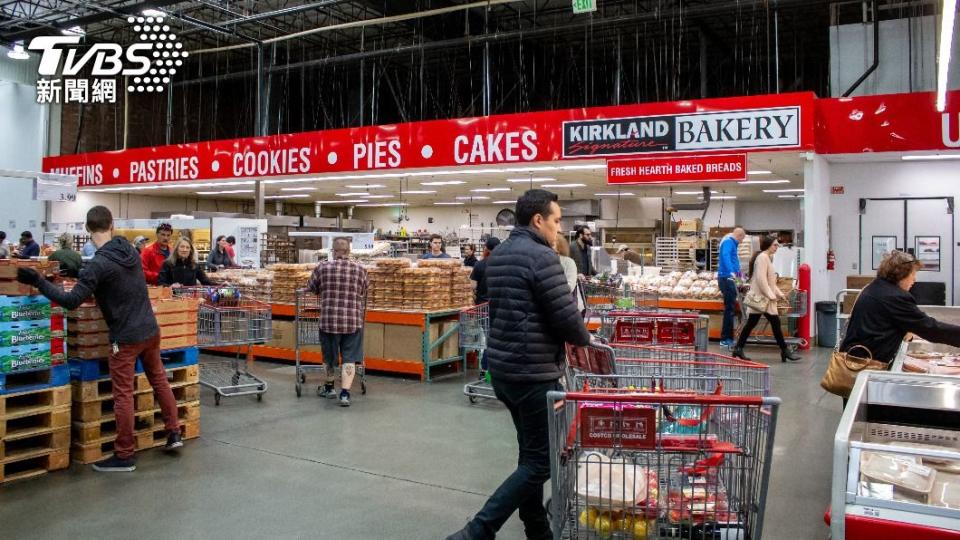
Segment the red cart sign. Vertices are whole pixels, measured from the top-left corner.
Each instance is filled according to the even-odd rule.
[[[708,155],[641,158],[607,161],[607,184],[671,183],[728,181],[741,181],[746,179],[747,169],[746,154],[731,154],[727,155]]]

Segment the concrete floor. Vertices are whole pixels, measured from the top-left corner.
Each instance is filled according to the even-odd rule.
[[[99,539],[220,538],[441,539],[463,525],[516,464],[516,439],[508,413],[496,403],[469,404],[461,392],[463,378],[454,378],[429,384],[387,377],[368,377],[369,395],[355,396],[353,406],[345,410],[311,393],[297,400],[293,391],[293,367],[259,362],[254,369],[272,385],[261,404],[248,397],[226,399],[216,408],[209,390],[202,391],[202,437],[188,443],[179,458],[152,451],[140,454],[136,473],[101,475],[86,466],[73,465],[70,470],[0,487],[0,538],[95,538]],[[774,394],[783,398],[766,514],[765,539],[820,539],[828,537],[821,518],[829,500],[831,442],[840,413],[840,399],[826,394],[817,385],[829,358],[824,350],[807,353],[800,364],[781,364],[771,348],[756,349],[755,359],[771,364]],[[501,532],[501,539],[523,539],[522,526],[514,516]]]

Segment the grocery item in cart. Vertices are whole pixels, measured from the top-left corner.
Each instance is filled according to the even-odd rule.
[[[889,454],[876,452],[864,452],[861,457],[861,473],[863,478],[893,485],[897,489],[903,491],[907,496],[923,500],[929,497],[936,479],[936,470],[921,464],[918,459],[902,455]]]
[[[659,482],[657,472],[635,464],[622,457],[612,458],[597,452],[589,452],[581,456],[578,461],[576,494],[589,505],[600,507],[605,510],[637,510],[643,512],[657,508]]]

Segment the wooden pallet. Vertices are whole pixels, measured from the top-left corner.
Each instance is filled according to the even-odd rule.
[[[110,414],[95,422],[73,422],[73,444],[86,444],[103,442],[115,439],[116,435],[116,422],[115,415]],[[135,430],[144,430],[163,425],[162,411],[158,408],[152,410],[135,413]],[[200,419],[200,401],[194,401],[188,402],[178,403],[178,419],[183,423]]]
[[[108,457],[113,454],[115,437],[85,444],[74,444],[71,449],[71,456],[74,461],[85,464],[94,463]],[[135,432],[135,450],[139,451],[162,446],[166,443],[167,434],[165,428],[162,423],[156,426]],[[181,424],[181,432],[185,440],[193,439],[200,436],[200,425],[199,420],[191,420]]]
[[[95,422],[114,413],[114,401],[111,395],[88,401],[74,401],[72,408],[72,417],[75,422]],[[199,399],[200,391],[198,383],[181,382],[170,384],[177,402],[195,401]],[[158,407],[152,389],[134,391],[134,411],[139,413],[152,410]]]
[[[0,395],[0,420],[21,418],[63,407],[70,407],[70,385],[62,385],[21,393]],[[0,428],[0,437],[4,436],[1,426]]]
[[[49,428],[40,432],[36,430],[26,433],[10,434],[0,441],[0,462],[5,464],[48,454],[52,452],[69,448],[70,442],[70,427],[60,428]]]
[[[70,463],[70,448],[64,448],[26,457],[5,463],[0,463],[0,484],[31,478],[42,475],[48,472],[68,468]]]
[[[99,401],[112,398],[112,380],[108,377],[92,381],[72,381],[72,397],[74,402],[82,402]],[[190,365],[167,370],[168,381],[173,385],[199,383],[199,365]],[[134,383],[135,393],[150,391],[152,390],[146,374],[136,374]]]

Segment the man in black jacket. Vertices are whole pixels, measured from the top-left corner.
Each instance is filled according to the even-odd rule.
[[[565,368],[564,342],[582,346],[589,344],[590,336],[574,302],[557,254],[551,246],[560,228],[561,211],[555,193],[533,188],[517,200],[516,212],[518,225],[507,240],[493,252],[486,269],[491,325],[488,347],[488,360],[495,393],[509,410],[516,428],[519,447],[518,466],[464,529],[450,536],[447,540],[491,539],[513,513],[518,510],[528,539],[552,539],[550,526],[543,503],[543,485],[550,478],[549,427],[546,392],[560,389],[558,382]]]
[[[176,400],[170,387],[160,356],[160,338],[159,329],[149,298],[139,254],[124,237],[113,238],[113,222],[111,212],[103,206],[95,206],[87,212],[86,227],[98,249],[93,258],[81,269],[77,283],[69,293],[47,281],[33,269],[23,267],[18,269],[17,280],[38,288],[43,295],[67,309],[74,309],[94,295],[109,329],[112,352],[109,361],[117,435],[113,456],[95,463],[93,469],[103,472],[131,472],[135,470],[134,449],[134,414],[133,399],[136,359],[141,356],[145,373],[158,399],[167,431],[166,449],[171,450],[183,447],[178,419]]]

